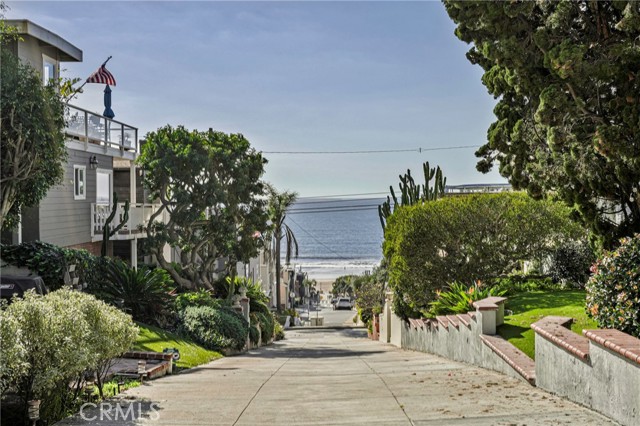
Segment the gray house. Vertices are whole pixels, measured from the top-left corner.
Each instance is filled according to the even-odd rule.
[[[112,225],[124,220],[123,210],[124,202],[129,200],[130,208],[128,218],[123,228],[110,238],[108,254],[126,259],[135,267],[139,259],[138,239],[146,237],[142,227],[158,206],[145,203],[145,196],[142,186],[142,171],[136,168],[135,161],[140,151],[138,129],[133,126],[69,104],[66,111],[65,141],[68,154],[63,183],[50,189],[38,207],[24,210],[20,228],[10,236],[11,242],[16,243],[39,240],[64,247],[86,249],[95,254],[100,254],[104,224],[112,209],[114,191],[118,198],[117,212]],[[7,24],[17,28],[22,40],[10,43],[7,47],[23,61],[41,72],[44,84],[59,77],[61,62],[82,62],[82,51],[57,35],[27,20],[8,20]]]

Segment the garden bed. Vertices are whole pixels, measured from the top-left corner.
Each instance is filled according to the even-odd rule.
[[[535,359],[535,350],[534,346],[535,334],[530,325],[546,316],[559,316],[570,317],[574,319],[571,330],[581,335],[583,329],[592,329],[597,328],[595,321],[589,318],[585,311],[585,291],[532,291],[512,295],[508,297],[506,309],[512,311],[512,315],[505,315],[505,323],[497,329],[499,334],[530,357]]]

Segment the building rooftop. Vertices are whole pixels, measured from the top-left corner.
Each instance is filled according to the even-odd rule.
[[[60,52],[60,60],[64,62],[82,62],[83,56],[83,51],[61,37],[46,29],[26,19],[20,20],[5,20],[6,24],[17,28],[17,32],[22,35],[28,35],[37,39],[42,44],[54,47]]]

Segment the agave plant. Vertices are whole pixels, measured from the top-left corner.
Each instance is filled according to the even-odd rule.
[[[462,283],[456,282],[451,283],[446,291],[437,292],[437,299],[431,302],[429,311],[427,312],[428,316],[465,313],[473,309],[473,302],[492,296],[501,296],[506,292],[503,290],[497,290],[483,286],[479,281],[468,287]]]
[[[169,306],[173,282],[167,272],[162,269],[153,269],[146,267],[141,267],[137,269],[131,268],[121,260],[114,260],[105,268],[105,272],[100,284],[95,291],[96,296],[132,315],[134,320],[144,322],[156,322]]]

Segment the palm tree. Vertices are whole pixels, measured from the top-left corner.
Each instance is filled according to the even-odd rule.
[[[287,191],[279,192],[273,187],[269,185],[267,190],[269,195],[268,206],[268,213],[271,224],[271,228],[268,238],[270,241],[268,247],[270,247],[269,251],[275,256],[276,266],[276,303],[278,311],[280,311],[281,290],[280,286],[281,274],[281,243],[284,237],[286,250],[285,263],[289,265],[292,255],[297,258],[298,254],[298,244],[293,232],[285,222],[287,209],[297,200],[297,193]]]

